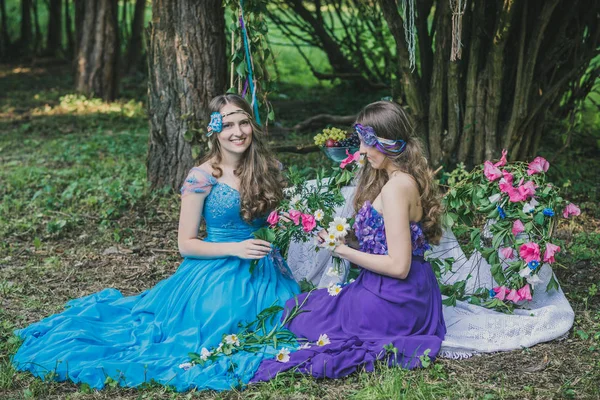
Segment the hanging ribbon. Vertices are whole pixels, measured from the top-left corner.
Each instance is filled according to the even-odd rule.
[[[409,60],[411,71],[415,71],[414,70],[416,64],[415,59],[415,52],[416,50],[415,45],[416,41],[415,34],[415,0],[402,0],[402,7],[403,15],[402,15],[406,41],[409,54]]]
[[[260,118],[258,110],[258,103],[256,100],[256,92],[255,83],[253,75],[252,61],[251,56],[248,37],[246,27],[244,22],[243,5],[243,0],[240,0],[240,25],[242,30],[242,34],[246,58],[248,71],[248,76],[247,81],[250,86],[250,91],[252,94],[252,100],[251,105],[254,110],[254,116],[257,124],[261,126]]]

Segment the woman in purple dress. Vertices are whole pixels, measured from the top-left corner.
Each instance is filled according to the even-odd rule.
[[[308,298],[302,309],[307,310],[295,318],[287,327],[299,338],[308,342],[289,356],[263,361],[252,381],[262,381],[272,379],[277,373],[294,368],[299,372],[319,377],[339,378],[347,375],[362,367],[371,372],[377,360],[408,368],[418,367],[425,358],[434,359],[438,353],[446,331],[442,311],[442,299],[435,275],[430,264],[422,258],[430,243],[438,243],[442,232],[440,222],[441,208],[435,184],[420,143],[414,133],[408,115],[397,103],[381,101],[366,106],[360,114],[354,127],[361,140],[360,151],[368,161],[359,175],[354,205],[357,212],[353,227],[361,249],[354,249],[342,242],[334,250],[335,255],[361,267],[361,272],[355,281],[345,286],[317,290],[299,297],[299,303]],[[289,309],[297,303],[291,299],[286,305]]]

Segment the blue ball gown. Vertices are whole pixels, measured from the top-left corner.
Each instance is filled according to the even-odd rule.
[[[227,390],[249,382],[262,360],[274,357],[269,349],[255,353],[241,351],[229,357],[223,356],[202,366],[197,364],[186,370],[179,366],[190,361],[188,353],[218,347],[224,335],[239,332],[238,323],[253,321],[260,311],[276,303],[281,305],[300,291],[285,262],[279,257],[271,255],[262,259],[252,273],[249,272],[250,261],[234,257],[211,259],[185,258],[175,273],[151,289],[134,296],[124,297],[118,290],[110,289],[67,302],[66,310],[15,332],[23,341],[12,361],[18,370],[29,371],[39,377],[89,384],[93,388],[102,389],[108,376],[123,386],[136,387],[152,381],[173,387],[178,391],[197,389]],[[264,224],[263,220],[248,224],[240,216],[240,197],[238,192],[197,167],[191,170],[182,188],[182,195],[193,195],[210,191],[204,202],[203,216],[206,222],[207,242],[235,242],[251,238],[253,232]]]

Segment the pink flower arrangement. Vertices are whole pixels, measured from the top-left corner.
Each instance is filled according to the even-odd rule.
[[[540,249],[538,244],[533,242],[529,242],[520,246],[519,251],[520,257],[524,259],[527,264],[531,261],[540,261]]]
[[[513,222],[512,232],[515,237],[520,233],[524,231],[525,229],[524,224],[518,219]]]
[[[539,173],[545,173],[549,169],[549,165],[548,161],[543,158],[538,156],[533,161],[529,163],[527,173],[529,175],[533,175]]]
[[[521,300],[531,301],[532,299],[531,289],[529,284],[527,282],[522,288],[517,291],[517,293],[519,296]]]
[[[346,149],[346,153],[348,156],[346,159],[342,160],[341,165],[340,163],[340,168],[343,169],[347,166],[355,162],[359,161],[361,156],[359,151],[357,151],[353,154],[350,154],[348,149]]]
[[[300,211],[296,210],[290,210],[289,213],[290,219],[293,221],[294,225],[299,225],[300,223],[300,219],[302,215],[302,214]]]
[[[308,233],[312,231],[316,226],[316,220],[314,216],[310,214],[302,214],[302,224],[304,232]]]
[[[551,263],[555,262],[555,258],[554,257],[555,253],[560,252],[561,249],[560,246],[555,245],[551,243],[546,243],[546,248],[544,253],[543,260],[544,262]]]
[[[500,253],[503,258],[509,260],[507,259],[512,259],[514,256],[514,250],[510,247],[504,247],[500,249]]]
[[[491,161],[486,161],[484,164],[484,174],[490,181],[494,181],[502,177],[503,175],[499,168],[490,162]]]
[[[267,222],[270,226],[273,226],[277,224],[279,220],[279,216],[277,211],[275,210],[268,215]]]
[[[581,213],[580,208],[575,205],[571,203],[569,203],[565,208],[563,212],[563,217],[566,218],[570,218],[568,217],[572,215],[576,216],[579,216]]]

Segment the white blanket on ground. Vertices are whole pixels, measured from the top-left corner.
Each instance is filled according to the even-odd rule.
[[[553,273],[549,265],[543,265],[539,273],[542,282],[537,286],[532,301],[527,304],[527,309],[518,309],[511,315],[498,312],[482,307],[459,301],[455,306],[445,306],[443,311],[447,329],[447,333],[440,352],[440,357],[457,358],[469,357],[474,354],[514,350],[559,338],[568,333],[574,322],[574,313],[561,288],[546,293],[545,289]],[[334,274],[329,270],[333,264],[330,251],[322,250],[316,252],[314,243],[291,243],[288,255],[288,264],[297,280],[308,279],[319,287],[326,287],[330,284],[343,281],[348,271],[347,263],[339,274]],[[443,282],[450,283],[465,279],[470,273],[471,277],[467,282],[467,291],[482,287],[489,288],[496,286],[491,275],[489,264],[476,252],[467,260],[452,232],[446,231],[439,246],[434,246],[430,258],[445,258],[452,257],[456,260],[465,260],[459,267],[454,266],[455,270],[443,277]],[[336,211],[339,216],[348,217],[353,214],[352,203],[353,187],[347,187],[342,190],[347,203]]]

